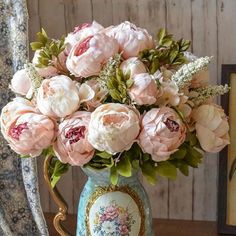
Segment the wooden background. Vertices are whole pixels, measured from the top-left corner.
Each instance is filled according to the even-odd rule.
[[[208,55],[214,55],[214,60],[210,67],[212,83],[220,83],[221,64],[226,63],[236,63],[236,0],[28,0],[29,22],[30,40],[32,41],[36,32],[42,27],[53,37],[58,37],[71,31],[75,26],[84,22],[90,22],[94,19],[105,26],[113,24],[117,24],[125,20],[129,20],[142,27],[146,28],[154,35],[160,27],[165,27],[177,37],[183,37],[192,40],[192,50],[197,56]],[[217,210],[217,195],[218,161],[217,155],[208,155],[205,159],[203,165],[198,169],[191,170],[189,177],[185,177],[180,174],[176,182],[160,179],[157,186],[150,186],[145,182],[145,187],[150,197],[153,211],[153,217],[179,219],[208,220],[216,220]],[[77,204],[81,190],[86,178],[81,172],[79,168],[73,168],[63,179],[60,184],[63,195],[69,205],[69,213],[77,213]],[[38,159],[39,167],[38,165],[41,198],[43,210],[47,212],[55,212],[56,208],[51,199],[45,185],[42,174],[42,165],[43,159]]]

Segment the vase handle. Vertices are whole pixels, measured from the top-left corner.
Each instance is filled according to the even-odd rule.
[[[65,201],[56,187],[52,188],[50,180],[51,177],[49,171],[49,166],[53,157],[52,155],[48,155],[45,159],[43,168],[44,174],[44,178],[48,187],[50,194],[58,207],[59,212],[55,215],[53,222],[54,227],[56,230],[60,235],[61,236],[72,236],[63,226],[61,223],[61,221],[65,221],[67,217],[68,211],[67,213],[68,208],[66,203]]]

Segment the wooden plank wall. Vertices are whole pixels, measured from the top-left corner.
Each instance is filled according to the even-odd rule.
[[[34,34],[42,27],[53,37],[58,37],[63,34],[70,32],[75,26],[84,22],[90,22],[94,19],[105,26],[118,23],[125,20],[129,20],[142,27],[147,28],[153,35],[161,27],[166,27],[169,31],[179,37],[185,37],[192,40],[192,50],[197,56],[208,55],[214,55],[214,60],[210,68],[212,83],[220,83],[221,64],[226,63],[236,63],[236,18],[235,14],[236,8],[236,0],[28,0],[28,7],[30,20],[29,24],[30,40],[34,40]],[[203,165],[199,169],[191,170],[188,178],[180,175],[176,182],[160,179],[156,187],[150,186],[144,182],[145,187],[150,197],[153,211],[153,217],[180,219],[207,220],[216,220],[217,208],[217,188],[218,166],[218,159],[217,155],[206,155]],[[86,178],[79,168],[73,168],[63,179],[60,184],[60,188],[69,206],[69,213],[77,213],[77,204],[81,190]],[[39,158],[38,163],[39,179],[42,205],[45,212],[55,212],[56,209],[44,184],[42,173],[42,166],[43,160]]]

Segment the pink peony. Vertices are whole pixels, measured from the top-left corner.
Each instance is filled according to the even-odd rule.
[[[94,20],[91,24],[89,23],[85,23],[79,26],[75,27],[74,31],[73,32],[68,34],[68,35],[65,39],[65,43],[67,46],[67,50],[69,46],[69,50],[76,44],[82,41],[88,37],[95,35],[95,34],[104,29],[104,27],[95,21]]]
[[[126,60],[121,63],[120,68],[122,71],[124,75],[130,74],[130,78],[132,78],[136,75],[138,74],[145,73],[147,71],[145,65],[136,57],[132,57]]]
[[[150,49],[154,47],[154,42],[151,35],[149,35],[146,29],[142,29],[127,21],[124,22],[114,27],[110,27],[104,31],[107,35],[112,37],[116,39],[118,41],[120,49],[120,52],[123,52],[122,56],[126,59],[130,57],[134,57],[138,56],[139,52],[143,51],[145,49]]]
[[[133,80],[134,82],[128,93],[132,101],[133,101],[139,105],[151,105],[155,103],[156,102],[156,98],[158,94],[157,84],[156,83],[154,79],[147,73],[141,73],[143,74],[138,74],[133,77]]]
[[[33,157],[40,155],[43,150],[51,145],[53,141],[55,134],[55,125],[53,121],[46,116],[40,114],[32,113],[26,113],[20,116],[19,116],[4,130],[3,134],[12,149],[17,153],[23,155],[29,155]]]
[[[16,97],[18,98],[15,98],[5,106],[2,108],[1,115],[1,121],[0,119],[1,125],[1,129],[3,134],[4,134],[6,129],[10,126],[12,122],[20,116],[26,113],[31,112],[36,112],[36,109],[30,101],[20,97]]]
[[[13,76],[10,87],[12,91],[18,94],[25,96],[29,91],[31,87],[31,81],[27,74],[25,69],[24,69],[17,71]]]
[[[88,77],[94,75],[98,75],[102,67],[107,60],[118,52],[118,44],[116,40],[102,33],[98,33],[93,36],[91,36],[80,42],[74,45],[70,52],[66,62],[67,67],[70,72],[74,75],[78,77]]]
[[[203,70],[199,72],[193,76],[191,83],[191,88],[197,88],[204,87],[208,86],[209,82],[209,70]]]
[[[81,166],[85,164],[90,161],[94,153],[94,149],[88,141],[87,138],[88,127],[90,119],[90,112],[80,111],[75,113],[71,116],[67,118],[59,125],[59,129],[57,137],[57,140],[54,145],[54,150],[59,160],[64,163],[68,163],[72,165]]]
[[[141,132],[139,136],[139,143],[144,153],[151,154],[153,161],[164,161],[168,159],[171,154],[178,150],[178,147],[184,142],[186,135],[186,126],[182,123],[181,119],[176,112],[172,109],[168,107],[164,107],[160,108],[154,108],[147,112],[142,119],[142,123]]]
[[[198,138],[201,146],[205,151],[214,153],[218,152],[224,148],[224,147],[230,143],[229,138],[229,126],[227,118],[222,108],[214,104],[204,104],[206,105],[202,105],[195,110],[193,112],[192,117],[196,124],[195,123],[196,133]]]

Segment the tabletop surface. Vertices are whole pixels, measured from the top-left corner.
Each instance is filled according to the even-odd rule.
[[[195,221],[177,220],[154,219],[153,222],[153,227],[155,234],[153,235],[158,236],[217,236],[217,229],[216,222]],[[69,215],[64,225],[65,225],[66,229],[69,229],[72,234],[75,235],[76,221],[76,216],[74,215]],[[45,213],[45,217],[48,225],[49,231],[49,235],[52,236],[57,236],[60,234],[57,234],[53,226],[53,219],[54,215],[50,213]]]

